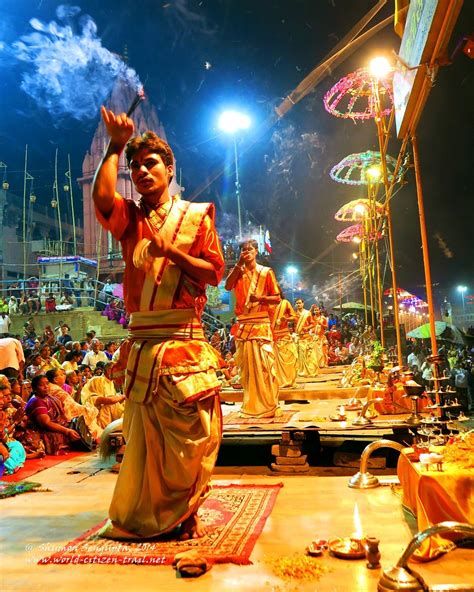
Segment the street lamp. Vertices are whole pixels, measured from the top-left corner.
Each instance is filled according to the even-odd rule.
[[[240,189],[239,177],[238,154],[236,134],[241,130],[248,129],[251,122],[249,117],[245,114],[234,111],[225,111],[219,118],[218,126],[221,130],[232,135],[234,144],[235,182],[238,214],[239,232],[239,240],[242,240],[242,225],[241,212]]]
[[[467,287],[465,286],[461,286],[461,285],[457,287],[457,291],[461,293],[462,302],[463,316],[465,313],[465,305],[464,294],[467,290]]]
[[[295,297],[294,278],[297,273],[298,273],[298,269],[294,266],[290,264],[287,268],[287,273],[291,276],[291,280],[292,302],[294,302]]]

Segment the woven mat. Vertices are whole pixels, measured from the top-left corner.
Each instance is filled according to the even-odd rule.
[[[239,416],[239,412],[232,412],[224,416],[223,421],[223,425],[244,425],[251,424],[249,425],[270,424],[286,424],[292,417],[295,413],[295,411],[283,411],[282,415],[276,417],[264,418],[244,418]]]
[[[175,554],[186,550],[195,549],[213,563],[251,564],[250,555],[272,509],[279,491],[283,484],[269,485],[214,485],[211,494],[201,507],[199,513],[202,521],[213,528],[211,534],[201,538],[184,541],[177,541],[170,536],[147,540],[143,542],[110,541],[97,536],[97,532],[106,523],[104,521],[76,539],[65,545],[63,550],[40,560],[38,564],[125,564],[168,565],[172,563]]]

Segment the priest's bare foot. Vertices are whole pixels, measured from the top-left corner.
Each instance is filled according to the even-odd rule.
[[[197,513],[193,513],[181,524],[180,535],[180,540],[187,540],[192,538],[194,539],[199,538],[205,536],[210,533],[211,529],[202,522]]]

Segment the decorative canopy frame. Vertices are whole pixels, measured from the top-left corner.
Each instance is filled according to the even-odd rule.
[[[368,150],[364,152],[350,154],[344,158],[338,163],[331,168],[330,175],[333,180],[339,183],[356,186],[368,185],[370,181],[367,177],[367,170],[373,167],[378,167],[380,170],[380,175],[382,175],[382,169],[380,152]],[[387,172],[389,181],[393,182],[395,170],[396,170],[397,160],[387,154],[386,159]],[[397,174],[397,183],[403,178],[404,171],[400,168]]]
[[[344,222],[361,222],[367,217],[371,210],[371,208],[375,208],[376,217],[382,216],[384,212],[384,207],[380,202],[359,198],[361,199],[354,200],[344,205],[336,212],[335,217],[336,220]]]
[[[336,241],[344,243],[354,241],[354,239],[358,239],[362,240],[366,234],[366,233],[362,224],[356,224],[350,226],[346,228],[337,235]],[[374,231],[370,233],[369,240],[378,240],[382,237],[382,233]]]
[[[365,120],[372,119],[378,116],[376,101],[373,88],[374,78],[367,68],[361,68],[340,79],[324,96],[324,106],[329,113],[339,118],[355,120]],[[381,104],[381,116],[389,115],[393,104],[393,94],[392,85],[393,71],[382,79],[377,79],[378,87],[378,93]]]

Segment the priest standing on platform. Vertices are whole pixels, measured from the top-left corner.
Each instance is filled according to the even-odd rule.
[[[109,519],[100,536],[115,539],[139,539],[150,538],[179,528],[182,540],[206,535],[207,529],[199,520],[197,510],[209,491],[209,482],[216,459],[221,438],[221,416],[216,371],[219,367],[219,356],[204,337],[200,318],[206,301],[206,284],[217,285],[224,273],[224,260],[214,224],[214,205],[207,203],[189,203],[169,194],[169,184],[173,176],[173,154],[167,143],[150,131],[132,139],[134,124],[126,114],[117,115],[102,107],[102,118],[111,141],[94,179],[93,194],[98,221],[121,243],[125,263],[124,296],[126,309],[130,316],[127,364],[124,392],[126,398],[123,430],[126,443],[126,449],[109,511]],[[116,192],[120,156],[123,149],[133,184],[142,198],[136,203]]]
[[[247,240],[240,245],[240,258],[227,277],[225,287],[229,291],[234,290],[236,302],[235,311],[237,318],[236,348],[235,360],[240,372],[240,378],[244,393],[241,416],[257,418],[262,417],[273,417],[282,413],[278,406],[279,386],[276,374],[276,366],[271,321],[274,308],[280,301],[280,291],[273,270],[257,264],[258,244],[256,240]]]

